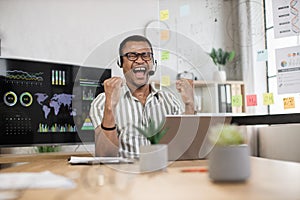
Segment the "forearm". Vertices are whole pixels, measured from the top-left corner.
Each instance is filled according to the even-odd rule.
[[[185,104],[185,110],[184,114],[188,114],[186,115],[193,114],[191,115],[195,114],[194,102],[189,102],[191,103]]]
[[[118,156],[119,143],[117,129],[109,131],[107,131],[103,130],[100,126],[95,129],[95,144],[96,156]]]
[[[105,103],[105,107],[104,109],[102,122],[101,122],[104,127],[110,128],[115,126],[116,125],[115,116],[115,107],[111,105],[111,101],[108,99],[106,99]]]
[[[92,116],[94,116],[94,121],[97,126],[95,130],[95,140],[96,156],[117,156],[118,154],[119,142],[116,124],[115,114],[115,110],[120,98],[120,91],[122,84],[122,79],[119,77],[112,77],[104,81],[104,88],[105,94],[99,95],[95,101],[93,105],[94,107],[91,113]],[[97,111],[104,109],[103,110],[103,115]],[[101,124],[98,123],[101,122]]]
[[[111,102],[106,100],[105,107],[101,124],[101,126],[98,126],[95,131],[95,135],[96,153],[97,156],[117,156],[118,152],[119,144],[117,129],[117,128],[111,129],[116,126],[115,115],[115,108],[111,106]],[[107,129],[109,130],[104,130]]]

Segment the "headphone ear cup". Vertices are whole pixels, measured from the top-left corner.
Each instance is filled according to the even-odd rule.
[[[122,57],[119,57],[118,61],[117,59],[117,64],[121,69],[122,67]]]

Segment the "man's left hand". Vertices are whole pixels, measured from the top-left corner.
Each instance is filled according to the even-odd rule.
[[[183,101],[185,105],[192,104],[190,103],[194,104],[194,89],[193,80],[185,79],[181,79],[176,81],[176,88],[179,92],[181,95],[182,101]]]

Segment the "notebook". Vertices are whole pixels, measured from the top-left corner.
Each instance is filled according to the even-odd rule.
[[[231,116],[221,115],[209,115],[205,116],[201,115],[167,115],[165,121],[163,128],[168,128],[167,132],[159,142],[161,144],[168,144],[168,158],[170,161],[181,160],[188,160],[203,159],[207,158],[208,154],[212,147],[208,139],[209,132],[213,126],[222,123],[230,123],[232,118]]]

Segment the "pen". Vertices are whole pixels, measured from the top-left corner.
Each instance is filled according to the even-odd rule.
[[[191,168],[187,169],[182,169],[181,172],[208,172],[208,169],[206,168]]]

